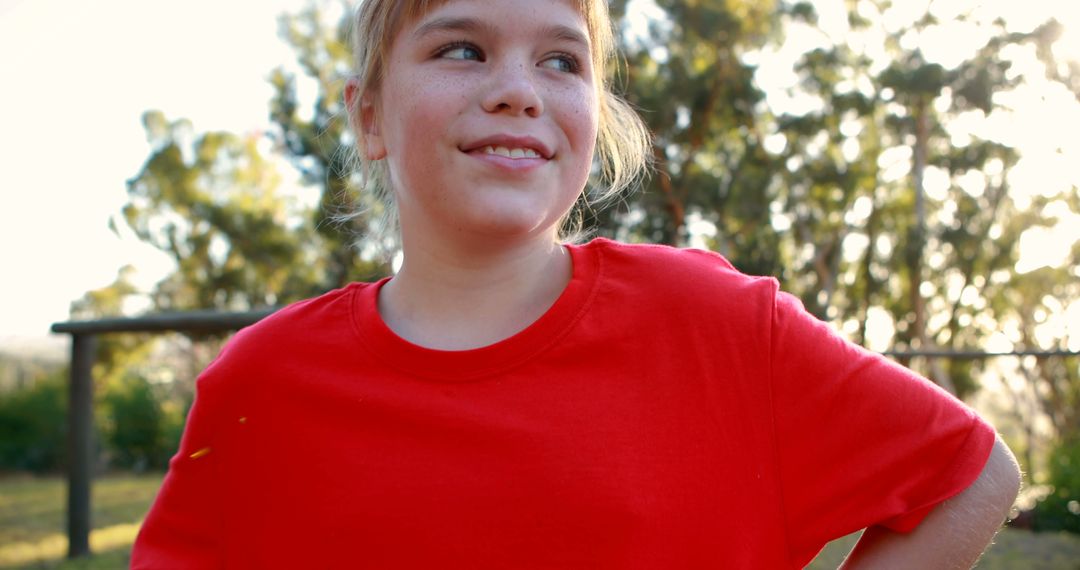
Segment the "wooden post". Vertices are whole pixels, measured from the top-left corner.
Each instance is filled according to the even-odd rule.
[[[89,542],[91,498],[90,494],[93,463],[93,393],[92,370],[96,354],[97,336],[93,334],[73,334],[69,392],[68,427],[68,478],[67,531],[69,544],[68,558],[84,557],[90,554]]]
[[[94,460],[93,390],[92,371],[97,349],[97,335],[112,333],[182,331],[212,332],[236,330],[255,323],[278,309],[272,307],[253,311],[234,313],[220,313],[213,311],[196,311],[131,318],[111,318],[92,321],[77,321],[54,323],[51,328],[52,332],[72,335],[68,411],[67,440],[67,465],[68,485],[67,512],[68,558],[75,558],[90,555],[89,536],[91,528],[91,488]]]

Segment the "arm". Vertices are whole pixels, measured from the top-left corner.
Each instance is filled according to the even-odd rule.
[[[196,397],[186,423],[178,452],[170,461],[168,473],[139,532],[132,550],[130,568],[134,570],[165,568],[201,569],[222,567],[219,542],[222,536],[219,509],[221,504],[220,481],[215,465],[221,453],[215,442],[217,411],[220,407],[220,382],[216,386],[213,372],[209,368],[196,382]]]
[[[945,569],[971,568],[999,529],[1014,501],[1020,486],[1019,468],[1010,450],[999,438],[978,478],[964,491],[936,507],[917,528],[907,534],[897,533],[881,527],[872,527],[867,530],[842,566],[846,569],[938,568]]]

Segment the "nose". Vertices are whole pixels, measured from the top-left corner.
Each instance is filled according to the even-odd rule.
[[[543,101],[534,82],[534,67],[523,61],[515,59],[493,67],[491,79],[482,100],[483,107],[487,112],[537,117],[543,113]]]

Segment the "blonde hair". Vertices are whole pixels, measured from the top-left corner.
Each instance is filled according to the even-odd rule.
[[[599,119],[596,152],[600,167],[597,183],[579,197],[578,206],[562,222],[562,238],[572,240],[580,237],[580,210],[608,202],[630,187],[645,174],[651,161],[651,134],[633,107],[612,91],[608,69],[616,62],[617,52],[606,0],[576,0],[576,4],[585,21],[592,46],[594,81],[599,91]],[[374,93],[379,89],[387,66],[387,58],[394,36],[404,22],[412,21],[450,0],[363,0],[353,17],[352,40],[354,77],[360,89],[347,111],[357,140],[347,162],[361,177],[362,189],[374,199],[374,205],[338,216],[338,221],[350,221],[368,210],[375,210],[379,222],[371,231],[380,243],[397,231],[397,216],[388,174],[384,162],[367,160],[360,125],[360,103],[362,93]]]

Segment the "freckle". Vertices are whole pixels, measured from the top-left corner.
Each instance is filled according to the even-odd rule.
[[[197,459],[202,457],[210,453],[211,449],[210,447],[205,447],[193,453],[188,456],[192,459]]]

